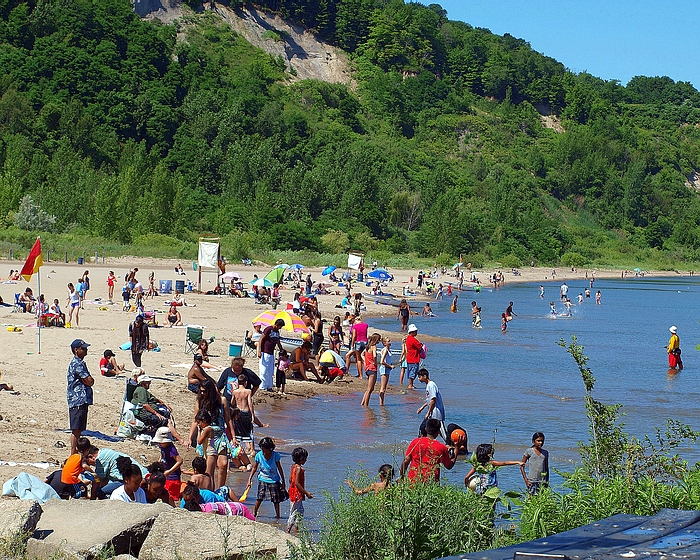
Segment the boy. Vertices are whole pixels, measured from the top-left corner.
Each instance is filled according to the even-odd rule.
[[[286,531],[290,533],[297,530],[297,523],[299,519],[303,518],[304,511],[303,502],[306,498],[312,499],[313,495],[305,489],[305,472],[302,466],[306,463],[308,456],[308,452],[305,448],[297,447],[292,451],[292,459],[294,463],[291,468],[290,477],[289,495],[290,503],[290,513],[288,518]]]
[[[281,457],[279,453],[274,451],[275,447],[274,441],[269,437],[263,437],[259,444],[261,450],[256,454],[253,465],[246,488],[246,493],[251,488],[253,479],[259,467],[257,497],[254,509],[254,516],[256,517],[261,504],[268,496],[274,506],[277,520],[280,518],[280,510],[279,503],[284,500],[282,494],[282,490],[286,487],[285,482],[284,473],[281,464]]]
[[[65,462],[62,469],[50,475],[47,481],[57,492],[63,498],[91,498],[91,486],[95,479],[92,469],[97,457],[98,449],[90,444],[89,438],[79,437],[76,446],[77,452],[69,457]]]
[[[206,471],[206,458],[198,456],[192,460],[192,471],[182,471],[183,474],[190,475],[190,481],[201,490],[201,489],[213,491],[213,484],[211,478]]]
[[[123,311],[130,311],[130,305],[131,289],[128,283],[123,286],[122,291],[123,307]]]

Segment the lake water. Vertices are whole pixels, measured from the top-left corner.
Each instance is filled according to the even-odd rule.
[[[549,300],[555,301],[558,310],[565,309],[559,301],[559,282],[545,283],[545,298],[538,298],[538,284],[513,284],[479,293],[460,292],[458,313],[449,313],[450,297],[433,305],[437,318],[414,318],[420,334],[450,338],[448,342],[430,342],[425,366],[442,392],[448,422],[455,422],[468,430],[470,452],[480,443],[496,442],[496,460],[520,460],[535,431],[544,431],[552,469],[568,470],[578,461],[577,442],[588,438],[583,405],[584,386],[573,358],[556,344],[562,337],[568,342],[573,334],[583,346],[596,380],[594,397],[606,403],[622,402],[626,429],[634,435],[652,434],[654,426],[663,427],[668,417],[699,427],[700,399],[697,368],[698,319],[695,313],[700,303],[700,279],[680,277],[665,279],[596,280],[590,299],[572,307],[571,317],[550,317]],[[409,441],[415,436],[422,417],[415,412],[424,401],[424,386],[416,382],[420,389],[407,394],[387,395],[385,408],[379,406],[376,391],[368,410],[360,407],[361,394],[338,397],[317,397],[291,406],[274,404],[259,412],[273,424],[273,436],[292,443],[280,447],[287,478],[292,459],[287,454],[299,444],[309,450],[306,487],[320,499],[306,501],[306,517],[313,522],[323,510],[322,490],[335,494],[349,472],[362,464],[373,476],[383,462],[399,464]],[[685,369],[678,375],[668,376],[666,349],[671,324],[678,327]],[[501,489],[518,489],[524,485],[518,467],[505,467],[498,472]],[[398,331],[393,309],[387,309],[387,318],[368,318],[371,327]],[[443,478],[461,485],[469,466],[460,462]],[[511,300],[517,315],[509,324],[506,334],[500,331],[500,317]],[[482,307],[482,330],[471,329],[471,300]],[[588,285],[587,280],[567,282],[572,303]],[[694,461],[700,460],[697,447],[680,451],[683,456]],[[259,511],[266,522],[274,511],[268,502]],[[602,305],[595,305],[594,294],[601,289]],[[390,383],[398,384],[399,370],[394,369]],[[401,334],[397,332],[393,344],[400,348]],[[246,484],[236,476],[235,488]],[[283,516],[288,512],[288,504],[283,504]],[[562,480],[553,474],[552,483]]]

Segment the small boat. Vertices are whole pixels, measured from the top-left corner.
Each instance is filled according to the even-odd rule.
[[[396,296],[389,294],[376,295],[365,293],[364,296],[365,300],[369,301],[373,301],[378,304],[389,305],[396,307],[398,307],[403,299],[405,299],[409,305],[425,305],[433,300],[419,300],[414,298],[417,296]]]

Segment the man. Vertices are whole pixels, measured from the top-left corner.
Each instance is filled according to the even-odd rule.
[[[257,355],[260,361],[260,366],[259,370],[262,378],[262,389],[272,391],[274,387],[274,381],[273,377],[275,365],[274,352],[276,348],[282,350],[279,331],[285,324],[284,319],[277,319],[273,325],[268,327],[264,330],[259,342]]]
[[[413,389],[415,388],[414,384],[418,371],[419,364],[421,359],[420,354],[422,350],[422,345],[416,337],[418,330],[416,324],[410,324],[408,327],[408,335],[405,342],[406,348],[406,357],[408,380],[408,389]]]
[[[680,371],[684,368],[681,359],[680,340],[677,334],[677,327],[672,325],[669,329],[671,336],[667,348],[669,368],[674,371],[676,370]]]
[[[67,397],[71,435],[71,455],[77,453],[77,442],[87,425],[88,406],[93,405],[93,390],[94,380],[90,374],[84,360],[88,352],[89,345],[83,339],[76,339],[70,344],[73,357],[67,369]]]
[[[568,294],[568,287],[566,283],[565,282],[561,285],[560,290],[560,300],[565,301]]]
[[[429,379],[429,373],[427,369],[421,368],[417,374],[419,381],[426,384],[426,402],[416,411],[419,415],[427,406],[428,410],[422,423],[419,429],[420,433],[424,436],[426,435],[426,428],[427,422],[431,419],[439,421],[439,432],[443,439],[447,440],[447,434],[444,426],[445,412],[443,401],[438,388],[434,381]]]
[[[254,396],[262,382],[259,376],[250,369],[244,367],[245,359],[241,357],[234,357],[231,362],[231,367],[224,369],[219,379],[216,384],[222,395],[227,398],[231,407],[232,405],[232,394],[238,383],[238,376],[242,374],[246,376],[247,380],[247,386],[251,392],[251,396]]]
[[[136,367],[141,367],[142,359],[142,353],[148,349],[149,343],[149,331],[148,327],[144,322],[144,317],[141,315],[137,315],[133,323],[129,323],[129,335],[131,339],[131,345],[132,361]]]
[[[510,321],[514,316],[518,316],[513,312],[513,308],[514,302],[510,301],[505,312],[507,322],[508,321]]]
[[[408,470],[408,479],[412,482],[439,482],[440,476],[440,463],[448,469],[452,469],[456,460],[456,452],[454,447],[449,448],[435,439],[440,431],[440,422],[431,418],[426,425],[426,435],[414,439],[409,445],[400,469],[400,477],[404,476]]]
[[[143,422],[150,429],[156,429],[163,426],[169,426],[169,420],[172,409],[159,399],[149,392],[152,379],[145,374],[140,374],[137,379],[138,385],[134,391],[131,403],[137,408],[136,417]]]

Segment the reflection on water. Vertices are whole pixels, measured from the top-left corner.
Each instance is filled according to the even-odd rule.
[[[577,443],[588,438],[582,399],[584,390],[576,364],[556,343],[575,334],[584,348],[596,380],[595,398],[607,403],[622,402],[626,429],[635,436],[653,432],[653,426],[663,427],[669,417],[697,426],[696,419],[700,412],[700,389],[695,345],[698,338],[698,322],[693,313],[700,303],[700,281],[686,277],[674,279],[595,280],[591,298],[572,306],[571,317],[549,318],[549,301],[554,300],[558,310],[565,309],[558,300],[559,283],[545,283],[545,299],[538,298],[538,283],[513,285],[480,294],[461,294],[464,302],[457,314],[449,313],[449,301],[434,303],[437,318],[415,318],[420,334],[451,338],[447,343],[431,341],[425,365],[442,392],[448,420],[467,429],[470,449],[496,438],[496,459],[521,459],[534,431],[544,431],[553,469],[570,470],[578,459]],[[424,401],[424,390],[386,395],[387,407],[380,407],[376,394],[369,409],[360,408],[360,383],[356,395],[318,397],[290,404],[273,402],[260,409],[261,415],[274,426],[267,433],[284,443],[277,448],[284,453],[282,462],[287,478],[291,464],[290,452],[296,445],[308,448],[307,488],[318,497],[305,504],[308,519],[317,520],[324,507],[323,490],[335,495],[350,471],[361,465],[374,475],[381,463],[393,463],[397,470],[408,442],[415,436],[422,417],[415,412]],[[669,376],[665,349],[671,324],[678,326],[685,368],[682,373]],[[498,474],[501,488],[520,488],[523,482],[518,468],[505,468]],[[472,329],[469,303],[474,298],[482,308],[482,330]],[[500,333],[500,315],[512,300],[516,315],[505,333]],[[461,461],[444,478],[460,485],[469,467]],[[390,317],[368,320],[371,326],[394,331],[397,326],[393,312]],[[588,286],[587,281],[567,281],[572,300]],[[243,488],[248,475],[231,475],[235,490]],[[680,452],[691,461],[700,460],[696,447]],[[263,519],[274,515],[271,504],[262,504]],[[594,293],[600,288],[603,305],[595,305]],[[392,373],[390,384],[398,383],[399,368]],[[288,503],[282,506],[283,518],[288,512]],[[248,503],[254,502],[255,485]]]

